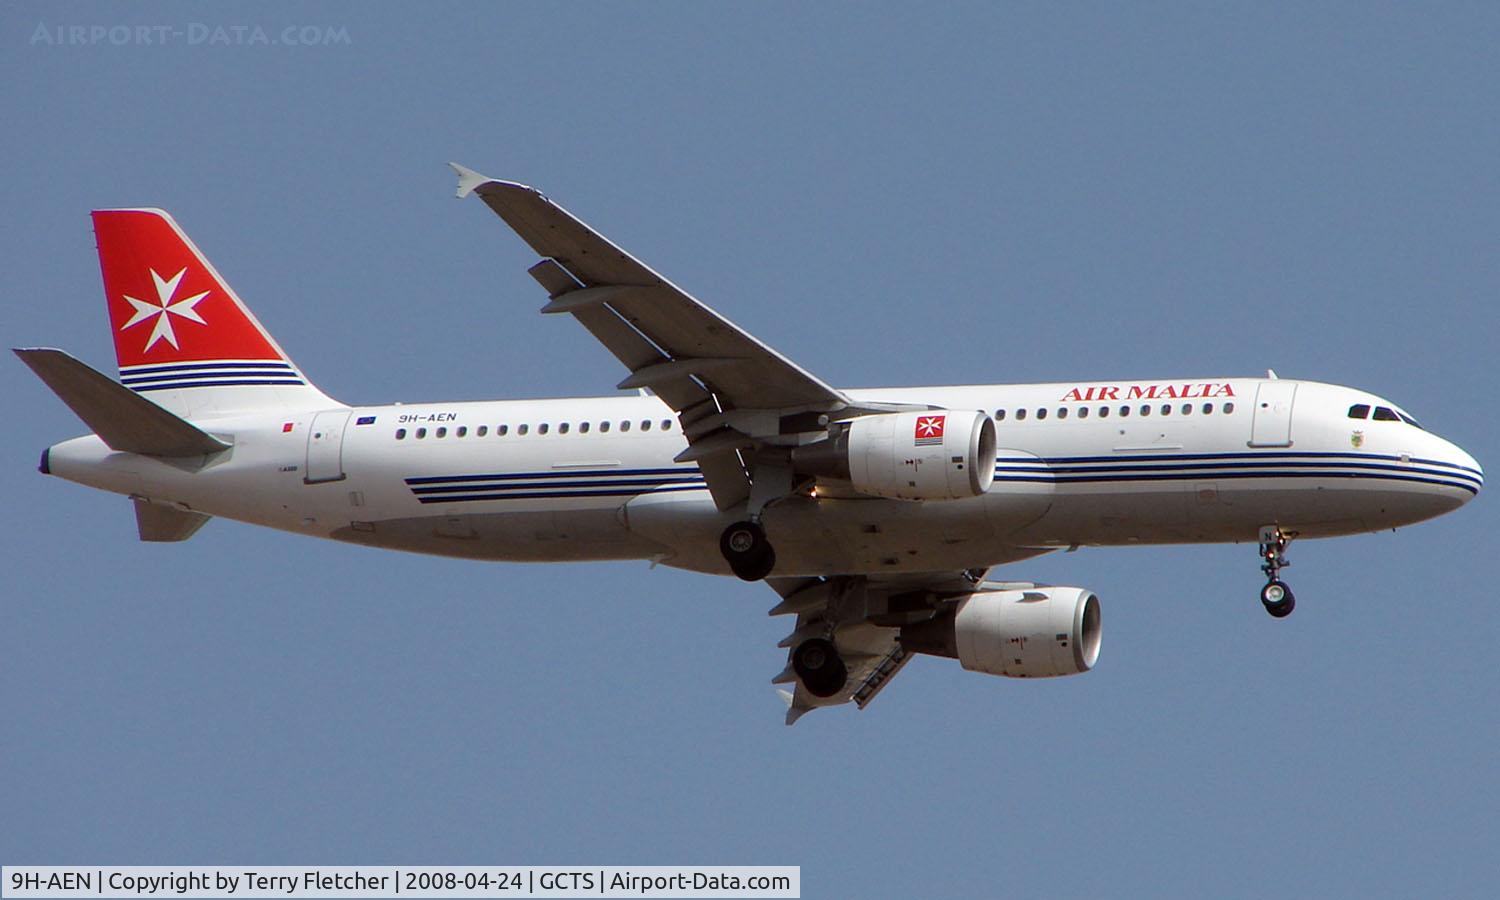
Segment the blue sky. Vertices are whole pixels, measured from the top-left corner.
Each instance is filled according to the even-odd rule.
[[[0,6],[8,291],[0,322],[9,345],[58,345],[108,371],[113,364],[87,211],[116,205],[167,207],[319,386],[346,402],[607,394],[620,366],[573,323],[540,316],[529,251],[477,201],[454,201],[447,159],[537,186],[690,291],[829,382],[849,386],[1279,374],[1359,386],[1386,395],[1493,467],[1500,246],[1500,12],[1492,4],[1154,4],[669,5]],[[1499,516],[1487,494],[1457,514],[1399,532],[1293,545],[1297,614],[1278,623],[1261,611],[1253,546],[1086,549],[1000,569],[1006,576],[1088,586],[1104,599],[1105,642],[1099,667],[1083,678],[1015,684],[920,658],[866,711],[817,712],[788,730],[769,680],[783,663],[767,588],[634,564],[487,565],[377,552],[215,521],[183,545],[139,545],[128,501],[37,475],[39,450],[81,428],[18,361],[4,371],[12,422],[0,435],[6,496],[0,855],[5,863],[801,864],[805,896],[1487,896],[1496,880],[1496,583]],[[346,28],[339,46],[223,45],[189,41],[191,25]],[[164,45],[37,42],[37,25],[169,25],[185,35]]]

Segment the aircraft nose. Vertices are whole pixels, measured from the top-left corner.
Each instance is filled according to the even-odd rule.
[[[1463,501],[1466,502],[1476,496],[1483,483],[1483,472],[1481,466],[1474,457],[1452,442],[1444,441],[1444,452],[1441,459],[1456,469],[1461,471],[1465,481],[1470,482],[1473,490]]]

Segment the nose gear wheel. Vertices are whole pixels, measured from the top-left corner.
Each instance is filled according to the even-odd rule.
[[[1259,551],[1262,562],[1261,568],[1267,579],[1267,583],[1261,590],[1260,599],[1268,614],[1276,618],[1283,618],[1291,614],[1296,605],[1293,592],[1279,577],[1280,570],[1290,564],[1285,557],[1286,550],[1293,536],[1286,533],[1276,526],[1268,526],[1261,529]]]

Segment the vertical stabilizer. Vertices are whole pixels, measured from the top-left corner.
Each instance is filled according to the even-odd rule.
[[[186,419],[267,409],[305,409],[338,406],[310,383],[171,217],[160,209],[95,210],[93,219],[112,332],[122,384]]]

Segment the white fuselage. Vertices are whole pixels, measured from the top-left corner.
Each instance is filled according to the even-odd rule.
[[[995,418],[999,449],[995,482],[985,496],[964,500],[914,502],[866,497],[826,482],[767,507],[763,523],[777,546],[776,575],[940,571],[986,567],[1073,545],[1254,541],[1265,524],[1310,538],[1373,531],[1429,519],[1461,505],[1478,493],[1483,477],[1475,461],[1455,445],[1404,420],[1350,419],[1351,406],[1396,407],[1363,391],[1313,382],[1267,379],[1195,380],[848,390],[858,402],[919,402],[954,410],[982,410]],[[653,396],[414,404],[197,420],[199,427],[233,444],[203,465],[114,452],[92,435],[55,445],[43,465],[52,473],[83,484],[216,516],[372,546],[479,559],[537,561],[643,558],[705,572],[728,573],[717,544],[722,528],[744,513],[718,511],[695,464],[672,461],[687,446],[673,411]]]

